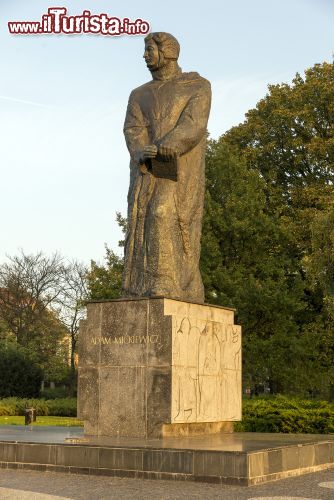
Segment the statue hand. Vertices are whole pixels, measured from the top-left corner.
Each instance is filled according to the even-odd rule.
[[[158,151],[156,146],[154,145],[149,145],[145,146],[141,153],[140,157],[140,161],[144,164],[145,160],[156,157]]]

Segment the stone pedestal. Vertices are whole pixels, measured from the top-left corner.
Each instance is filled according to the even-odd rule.
[[[144,298],[140,299],[124,299],[89,303],[87,318],[80,327],[79,351],[78,415],[85,422],[85,434],[91,435],[135,437],[161,437],[164,433],[168,435],[183,435],[192,433],[190,428],[210,430],[227,428],[223,423],[241,420],[241,327],[234,324],[234,310],[205,304],[197,304],[162,298]]]

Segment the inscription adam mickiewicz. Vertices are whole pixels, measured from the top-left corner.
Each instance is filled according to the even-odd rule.
[[[114,337],[109,336],[105,337],[92,337],[91,340],[92,344],[97,345],[108,345],[115,344],[119,345],[136,344],[154,344],[158,343],[159,339],[159,335],[133,335],[135,336],[124,335],[126,336]]]

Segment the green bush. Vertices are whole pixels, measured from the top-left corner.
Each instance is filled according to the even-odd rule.
[[[243,421],[235,424],[235,431],[240,432],[302,433],[321,434],[334,433],[334,404],[324,401],[304,400],[279,396],[277,397],[261,397],[243,401]],[[77,398],[67,398],[47,400],[9,397],[0,400],[0,416],[19,416],[24,415],[24,410],[27,406],[36,408],[38,416],[52,416],[75,417],[77,413]]]
[[[0,399],[0,415],[10,415],[15,416],[24,415],[24,410],[28,407],[32,407],[36,408],[38,415],[48,415],[48,407],[46,401],[38,399],[19,398],[13,397],[8,398]]]
[[[30,358],[24,349],[12,344],[0,344],[0,397],[9,397],[13,396],[20,397],[38,397],[43,376],[42,371]]]
[[[75,417],[77,413],[77,402],[76,398],[69,398],[49,400],[39,399],[17,398],[12,397],[8,398],[0,399],[0,416],[23,416],[25,408],[30,407],[36,408],[38,416],[56,416]]]
[[[59,416],[76,417],[77,413],[77,402],[76,398],[66,398],[62,399],[58,399],[50,400],[46,401],[48,408],[49,415],[55,416]]]
[[[306,400],[281,396],[275,397],[261,397],[243,401],[243,418],[241,423],[236,424],[235,430],[244,432],[301,433],[321,434],[334,433],[334,403],[330,403],[326,401]]]

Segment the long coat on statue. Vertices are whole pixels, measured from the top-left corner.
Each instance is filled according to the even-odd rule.
[[[199,270],[200,244],[205,184],[205,154],[206,130],[211,101],[210,83],[197,73],[179,73],[167,81],[153,80],[134,90],[130,95],[124,127],[124,133],[131,158],[130,167],[130,184],[128,196],[128,230],[125,245],[125,266],[123,278],[123,289],[126,296],[161,296],[197,302],[204,302],[203,285]],[[177,180],[154,175],[154,171],[139,165],[139,155],[144,147],[151,144],[172,149],[178,153],[177,162]]]

